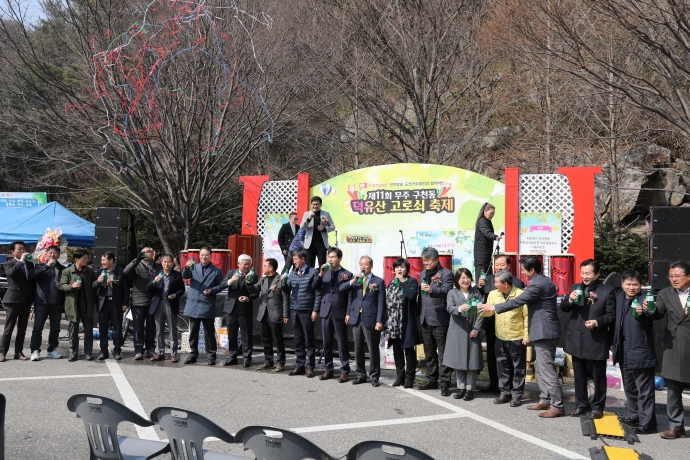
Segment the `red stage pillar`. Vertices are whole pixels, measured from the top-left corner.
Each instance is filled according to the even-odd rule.
[[[300,219],[299,224],[301,221],[303,214],[311,209],[310,204],[310,173],[299,173],[298,176],[298,187],[297,208],[298,218]]]
[[[594,176],[602,172],[601,167],[563,167],[558,170],[559,174],[567,176],[571,190],[574,209],[574,218],[573,233],[570,245],[567,252],[575,256],[574,269],[575,282],[581,282],[579,266],[582,261],[594,257]]]
[[[264,175],[260,176],[240,176],[239,181],[244,184],[242,220],[242,234],[252,235],[257,234],[257,225],[258,209],[262,187],[264,183],[270,180],[270,176]],[[245,225],[245,222],[252,226],[253,231]]]
[[[504,247],[505,252],[513,252],[517,253],[519,249],[519,168],[505,168],[505,238]]]

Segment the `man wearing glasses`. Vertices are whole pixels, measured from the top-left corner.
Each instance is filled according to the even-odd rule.
[[[298,218],[297,212],[292,211],[289,216],[289,221],[281,226],[278,235],[278,242],[286,263],[291,256],[289,253],[289,248],[299,228],[297,224]]]
[[[665,288],[660,291],[656,299],[656,309],[652,315],[653,319],[657,320],[667,315],[667,323],[663,343],[664,351],[661,375],[666,381],[667,389],[667,410],[670,428],[659,435],[664,439],[675,439],[685,436],[683,404],[683,388],[690,383],[690,336],[690,318],[688,318],[688,298],[690,294],[690,263],[686,261],[678,261],[671,264],[668,278],[672,287]],[[647,310],[646,300],[643,304],[643,310]]]

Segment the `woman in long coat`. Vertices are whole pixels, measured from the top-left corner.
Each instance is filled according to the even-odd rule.
[[[420,309],[417,299],[419,291],[419,286],[416,279],[409,276],[410,264],[405,258],[398,258],[393,265],[396,276],[389,284],[386,290],[387,317],[386,326],[388,337],[388,346],[393,348],[394,359],[396,368],[396,379],[392,386],[399,386],[404,383],[404,388],[412,388],[414,381],[417,362],[416,352],[414,347],[422,343],[421,331],[419,319]]]
[[[477,288],[472,286],[472,274],[467,268],[461,268],[455,272],[454,281],[454,289],[449,292],[447,298],[447,311],[452,315],[447,334],[443,365],[455,369],[458,391],[454,396],[455,399],[472,400],[477,374],[484,366],[483,362],[482,349],[479,333],[482,327],[483,318],[477,316],[476,312],[469,309],[468,302],[472,299],[482,300],[482,294]]]

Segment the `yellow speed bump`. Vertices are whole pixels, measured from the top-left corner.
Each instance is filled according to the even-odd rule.
[[[606,437],[625,440],[630,444],[640,441],[635,432],[627,425],[622,425],[615,414],[610,412],[604,412],[601,419],[593,419],[586,417],[580,417],[582,432],[583,436],[589,436],[593,439],[600,437]]]
[[[593,460],[652,460],[652,458],[645,454],[641,454],[632,449],[607,446],[601,448],[593,447],[589,449],[590,457]]]

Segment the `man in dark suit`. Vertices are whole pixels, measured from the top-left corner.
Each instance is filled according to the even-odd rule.
[[[108,335],[109,327],[112,326],[114,335],[113,340],[113,351],[115,360],[122,360],[121,349],[123,344],[122,327],[123,312],[127,310],[129,304],[130,290],[129,281],[122,268],[115,266],[115,253],[107,251],[101,256],[101,265],[102,269],[98,277],[93,284],[93,288],[98,298],[98,311],[100,342],[100,353],[97,359],[102,360],[109,358],[108,341]]]
[[[29,273],[29,279],[36,281],[36,291],[34,299],[34,324],[30,344],[32,361],[39,361],[42,341],[42,333],[46,320],[49,319],[49,335],[47,353],[48,357],[58,359],[63,357],[57,350],[60,327],[60,322],[64,300],[64,294],[59,287],[60,276],[64,268],[58,261],[60,254],[60,248],[56,246],[46,249],[46,262],[35,266]]]
[[[313,267],[321,266],[326,263],[327,255],[327,249],[329,248],[328,233],[335,230],[335,225],[329,213],[322,209],[322,199],[318,196],[314,196],[311,200],[312,210],[304,213],[300,228],[305,229],[304,248],[308,251],[307,264]],[[315,264],[318,258],[318,265]]]
[[[663,342],[664,353],[662,365],[661,375],[666,381],[667,391],[667,411],[669,422],[669,429],[660,434],[663,439],[675,439],[685,436],[683,401],[683,388],[690,383],[690,319],[688,315],[688,309],[690,293],[690,262],[684,261],[679,261],[671,264],[668,277],[672,286],[659,291],[656,301],[656,310],[653,315],[653,319],[659,319],[666,315],[667,321]]]
[[[267,370],[276,367],[275,372],[283,372],[286,359],[286,352],[283,334],[283,325],[289,321],[289,308],[287,296],[283,295],[281,277],[277,275],[278,263],[275,259],[269,258],[264,261],[263,268],[263,277],[255,284],[250,287],[257,291],[259,296],[259,308],[257,318],[261,325],[261,338],[264,350],[265,362],[256,369],[261,370]],[[274,364],[274,350],[273,346],[274,340],[278,349],[277,364]]]
[[[154,275],[149,282],[147,288],[150,293],[151,299],[148,314],[154,317],[156,324],[156,329],[158,352],[153,355],[150,361],[165,361],[166,338],[165,336],[166,320],[172,341],[171,348],[171,362],[177,363],[178,339],[178,331],[177,327],[179,310],[179,300],[185,292],[184,282],[181,273],[175,270],[173,257],[165,253],[160,259],[162,271]]]
[[[487,348],[487,362],[489,377],[489,385],[479,391],[487,393],[499,393],[497,366],[495,350],[496,339],[495,324],[496,317],[493,315],[488,317],[484,317],[483,324],[483,328],[485,332]],[[495,274],[491,274],[486,276],[486,282],[480,277],[477,285],[484,295],[485,302],[490,292],[496,289],[495,282]],[[510,262],[508,256],[504,254],[500,254],[494,257],[493,270],[494,273],[504,270],[510,270]],[[524,289],[525,285],[521,280],[512,274],[512,286],[518,289]]]
[[[446,300],[448,293],[453,287],[453,273],[449,270],[442,267],[439,262],[439,252],[434,248],[428,247],[423,250],[421,255],[425,269],[421,273],[420,277],[421,283],[419,298],[421,309],[420,319],[424,349],[427,367],[426,383],[418,387],[419,390],[426,390],[437,389],[439,377],[441,382],[441,391],[443,396],[450,396],[449,386],[453,369],[443,365],[443,359],[450,317],[446,307]]]
[[[582,283],[571,286],[569,297],[560,303],[561,311],[572,313],[567,327],[564,350],[572,356],[575,379],[576,408],[569,414],[573,416],[582,416],[591,408],[590,418],[597,419],[602,418],[606,399],[607,384],[606,379],[606,363],[609,351],[609,327],[613,325],[615,318],[615,296],[613,288],[599,281],[600,263],[592,259],[587,259],[580,264]],[[594,384],[594,393],[591,405],[588,396],[588,384],[587,373],[588,367],[591,371]]]
[[[128,264],[124,269],[124,273],[130,277],[132,286],[131,309],[134,334],[133,343],[135,350],[135,360],[141,360],[145,357],[150,358],[155,352],[155,339],[156,335],[155,318],[148,313],[150,305],[150,297],[147,287],[151,277],[160,272],[162,268],[155,260],[157,255],[151,247],[144,247],[139,256]]]
[[[340,371],[339,383],[347,382],[350,370],[349,361],[349,348],[345,318],[351,302],[351,297],[347,291],[341,291],[340,286],[348,283],[353,277],[352,273],[345,269],[340,265],[343,255],[341,250],[336,247],[330,247],[327,257],[330,268],[324,272],[324,266],[320,267],[319,275],[314,281],[313,288],[322,292],[320,313],[322,320],[322,333],[325,365],[326,369],[325,373],[320,376],[320,380],[327,380],[333,378],[334,369],[333,356],[333,339],[335,334],[341,366]]]
[[[8,284],[8,288],[3,297],[3,301],[6,311],[5,327],[0,344],[0,362],[6,361],[6,356],[9,350],[12,334],[16,324],[17,330],[15,341],[15,348],[14,359],[25,361],[29,359],[23,354],[23,345],[31,309],[31,305],[35,289],[33,280],[29,279],[29,273],[34,267],[33,263],[25,259],[29,254],[25,249],[23,241],[14,241],[10,247],[13,258],[3,264]]]
[[[278,240],[279,246],[283,255],[285,259],[286,264],[289,256],[289,251],[290,245],[300,227],[297,224],[298,217],[297,213],[293,211],[289,215],[289,221],[281,226],[278,235]]]
[[[219,292],[228,287],[228,293],[222,309],[226,314],[226,322],[228,333],[229,358],[224,362],[222,366],[237,365],[238,345],[238,331],[241,338],[243,358],[243,367],[247,368],[251,366],[253,343],[253,302],[259,295],[258,290],[251,288],[257,281],[255,274],[249,275],[252,268],[252,259],[248,254],[243,254],[238,257],[238,269],[229,271],[215,291]]]
[[[384,280],[372,274],[373,260],[370,256],[361,256],[359,263],[360,271],[348,282],[341,285],[339,290],[350,293],[350,303],[345,321],[353,326],[353,332],[355,348],[355,359],[357,378],[352,383],[356,385],[366,383],[367,377],[365,362],[365,341],[370,355],[369,375],[373,387],[379,387],[380,367],[380,357],[379,348],[381,333],[385,321],[386,309]]]
[[[638,434],[648,434],[656,432],[657,428],[655,412],[655,387],[654,380],[657,361],[655,346],[653,316],[644,305],[644,296],[641,292],[642,276],[636,271],[628,270],[621,274],[623,292],[616,294],[616,316],[614,324],[611,329],[613,333],[613,365],[619,364],[627,401],[627,416],[618,416],[621,422],[633,427],[633,431]],[[635,313],[637,317],[632,316],[631,309],[634,299],[638,299],[638,306]]]
[[[545,418],[561,417],[565,415],[563,403],[562,389],[555,370],[555,354],[561,330],[557,312],[556,297],[557,290],[551,280],[541,274],[542,266],[537,256],[525,256],[520,261],[521,273],[530,283],[520,295],[513,299],[494,305],[481,304],[478,309],[479,313],[494,311],[499,314],[527,305],[528,309],[528,326],[529,340],[534,344],[536,352],[537,379],[540,390],[540,402],[526,407],[530,410],[541,410],[540,417]]]

